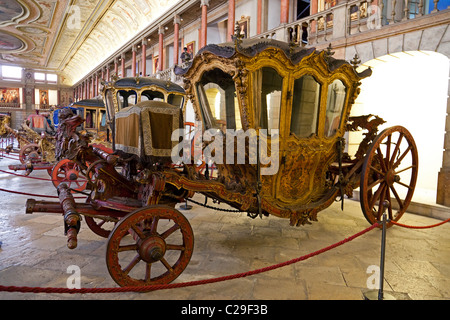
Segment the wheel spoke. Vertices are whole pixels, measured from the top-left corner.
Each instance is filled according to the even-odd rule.
[[[146,266],[145,274],[145,278],[144,278],[146,283],[150,283],[151,279],[151,271],[152,263],[147,263]]]
[[[400,135],[393,152],[392,155],[392,156],[390,160],[390,166],[393,166],[393,164],[395,160],[395,154],[399,151],[400,145],[404,135],[400,131]]]
[[[399,181],[395,183],[402,185],[404,187],[410,189],[408,190],[412,190],[414,189],[413,187],[402,182]]]
[[[166,268],[170,273],[173,273],[173,269],[171,265],[167,262],[167,261],[164,257],[160,259],[161,262]]]
[[[151,228],[151,234],[156,234],[157,232],[157,228],[159,220],[159,216],[155,216],[152,221]]]
[[[384,179],[382,178],[380,179],[379,179],[373,182],[373,183],[366,188],[369,190],[370,190],[374,188],[377,184],[381,183]]]
[[[378,189],[373,196],[370,202],[370,205],[369,205],[371,209],[375,206],[376,201],[380,198],[381,193],[384,189],[385,185],[384,182],[382,185],[381,183]]]
[[[387,172],[387,169],[386,164],[384,160],[382,152],[379,146],[377,149],[376,155],[379,159],[379,160],[381,167],[381,168],[383,172]]]
[[[176,250],[183,251],[185,250],[185,246],[181,245],[166,244],[166,250]]]
[[[384,173],[382,172],[377,168],[371,165],[370,168],[370,169],[375,171],[375,172],[379,174],[384,175]]]
[[[400,166],[400,164],[403,159],[409,152],[410,151],[412,150],[412,146],[410,144],[407,149],[404,152],[398,159],[392,167],[395,169],[399,164]]]
[[[131,227],[134,232],[136,233],[139,238],[143,240],[144,238],[145,240],[146,236],[140,228],[136,225],[132,225]]]
[[[389,134],[387,138],[386,155],[385,162],[386,160],[386,166],[389,167],[390,159],[390,152],[391,142],[392,134]]]
[[[133,250],[137,250],[138,248],[137,244],[131,244],[133,245],[129,245],[119,246],[118,251],[119,252],[129,251]]]
[[[169,236],[174,232],[179,229],[180,229],[180,226],[178,224],[174,224],[172,227],[167,230],[162,234],[161,235],[162,238],[165,239]]]
[[[412,165],[410,166],[395,172],[395,174],[398,174],[403,172],[407,170],[416,168],[418,166]]]
[[[141,259],[139,254],[138,253],[128,265],[127,267],[123,269],[123,271],[126,275],[127,274],[138,264]]]
[[[399,205],[400,210],[403,209],[403,202],[402,200],[395,189],[394,186],[390,186],[390,189],[394,195],[394,196],[397,201],[397,202]]]
[[[383,213],[384,203],[383,203],[385,198],[386,190],[386,185],[383,184],[381,194],[380,192],[380,196],[378,204],[378,209],[377,220],[380,220]]]

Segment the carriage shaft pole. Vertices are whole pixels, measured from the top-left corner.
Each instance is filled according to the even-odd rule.
[[[68,239],[67,245],[69,249],[73,249],[77,247],[77,234],[79,229],[79,225],[81,220],[80,214],[76,210],[76,206],[74,198],[67,184],[61,183],[57,188],[58,190],[60,203],[62,208],[64,212],[64,220],[66,232]]]

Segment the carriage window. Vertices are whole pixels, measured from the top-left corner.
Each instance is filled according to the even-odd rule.
[[[131,90],[130,91],[124,90],[119,90],[117,93],[117,98],[119,105],[119,111],[124,108],[126,108],[137,103],[137,95],[135,91]]]
[[[257,116],[259,120],[261,128],[270,130],[273,129],[279,129],[279,123],[281,104],[281,97],[282,91],[283,79],[273,68],[264,67],[254,73],[253,89]]]
[[[162,92],[151,90],[146,90],[141,93],[141,101],[153,100],[158,101],[164,101],[164,95]]]
[[[104,130],[106,130],[106,112],[105,110],[101,110],[100,113],[100,122],[99,127],[100,125],[99,129],[103,131]]]
[[[112,119],[115,115],[115,108],[113,98],[113,94],[111,90],[107,90],[106,95],[106,111],[107,109],[108,120],[112,120]]]
[[[343,108],[346,96],[346,88],[342,81],[337,79],[335,80],[328,86],[327,101],[326,119],[325,126],[325,137],[331,137],[336,133],[339,128],[341,120]]]
[[[168,103],[177,107],[182,107],[184,100],[183,96],[182,95],[174,94],[169,94],[168,99]]]
[[[96,127],[96,110],[90,109],[86,109],[85,122],[85,128],[88,129],[95,129]]]
[[[305,75],[300,78],[295,80],[294,85],[290,133],[291,132],[300,138],[305,138],[317,133],[317,129],[320,94],[320,84],[310,75]]]
[[[202,77],[201,81],[197,87],[202,114],[207,128],[233,129],[237,130],[242,128],[240,117],[239,107],[235,92],[235,85],[231,76],[219,69],[215,69],[205,73]]]

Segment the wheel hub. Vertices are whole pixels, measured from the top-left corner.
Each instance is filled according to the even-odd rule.
[[[71,181],[73,181],[78,179],[78,171],[76,170],[70,169],[66,174],[66,178]]]
[[[166,245],[165,240],[158,236],[151,236],[143,240],[139,245],[139,249],[138,249],[140,256],[144,261],[148,263],[152,263],[158,261],[165,255],[166,249]]]
[[[36,152],[32,152],[28,154],[28,158],[33,162],[37,162],[40,158],[40,155]]]
[[[391,186],[395,183],[393,182],[400,182],[400,176],[394,173],[396,172],[392,169],[388,171],[385,177],[385,179],[388,185]]]

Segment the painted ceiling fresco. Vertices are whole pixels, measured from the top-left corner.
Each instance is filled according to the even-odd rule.
[[[105,0],[101,1],[87,0],[0,0],[0,63],[4,63],[37,69],[47,70],[59,73],[64,84],[73,85],[79,80],[102,62],[171,7],[176,4],[179,0]]]

